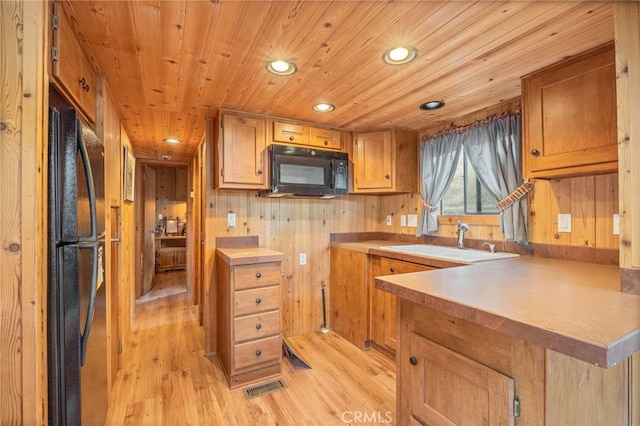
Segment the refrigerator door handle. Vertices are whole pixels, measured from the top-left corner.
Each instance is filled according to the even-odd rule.
[[[86,359],[86,355],[89,337],[95,311],[95,302],[97,290],[99,266],[99,242],[88,244],[81,246],[81,250],[85,248],[92,250],[92,265],[90,287],[90,295],[87,312],[87,316],[85,320],[84,330],[81,334],[81,343],[80,366],[84,366]]]
[[[82,123],[77,119],[77,143],[83,165],[83,168],[86,178],[90,210],[90,218],[91,234],[86,237],[79,237],[79,241],[95,241],[98,239],[97,230],[96,194],[95,193],[94,181],[89,156],[82,137]]]

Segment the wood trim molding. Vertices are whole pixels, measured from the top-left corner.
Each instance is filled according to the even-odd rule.
[[[621,292],[630,294],[635,295],[640,295],[640,269],[620,267],[620,278]]]

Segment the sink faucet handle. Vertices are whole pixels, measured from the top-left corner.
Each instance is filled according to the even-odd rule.
[[[483,242],[482,246],[488,246],[489,248],[490,253],[494,253],[495,251],[495,244],[492,244],[488,242]]]

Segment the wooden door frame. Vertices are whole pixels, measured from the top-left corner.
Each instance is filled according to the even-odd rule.
[[[187,222],[188,229],[186,243],[188,247],[193,244],[194,238],[194,233],[191,217],[193,214],[193,199],[191,198],[189,188],[193,187],[191,176],[192,172],[192,164],[184,162],[170,162],[139,158],[136,162],[135,185],[135,199],[134,203],[136,228],[135,242],[136,240],[135,261],[135,277],[132,283],[133,288],[136,299],[140,297],[142,289],[142,264],[144,253],[144,246],[143,225],[144,221],[143,184],[143,172],[144,166],[162,167],[187,168],[187,206],[186,210],[188,215]],[[187,291],[191,294],[193,299],[197,300],[193,294],[193,273],[194,269],[193,256],[193,250],[187,249],[187,284]]]

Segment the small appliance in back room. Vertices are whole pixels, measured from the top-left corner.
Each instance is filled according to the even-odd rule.
[[[48,363],[49,425],[105,424],[107,409],[107,362],[106,303],[103,261],[104,241],[104,149],[96,135],[76,117],[76,111],[70,108],[57,109],[50,106],[49,117],[48,242],[47,335]]]

